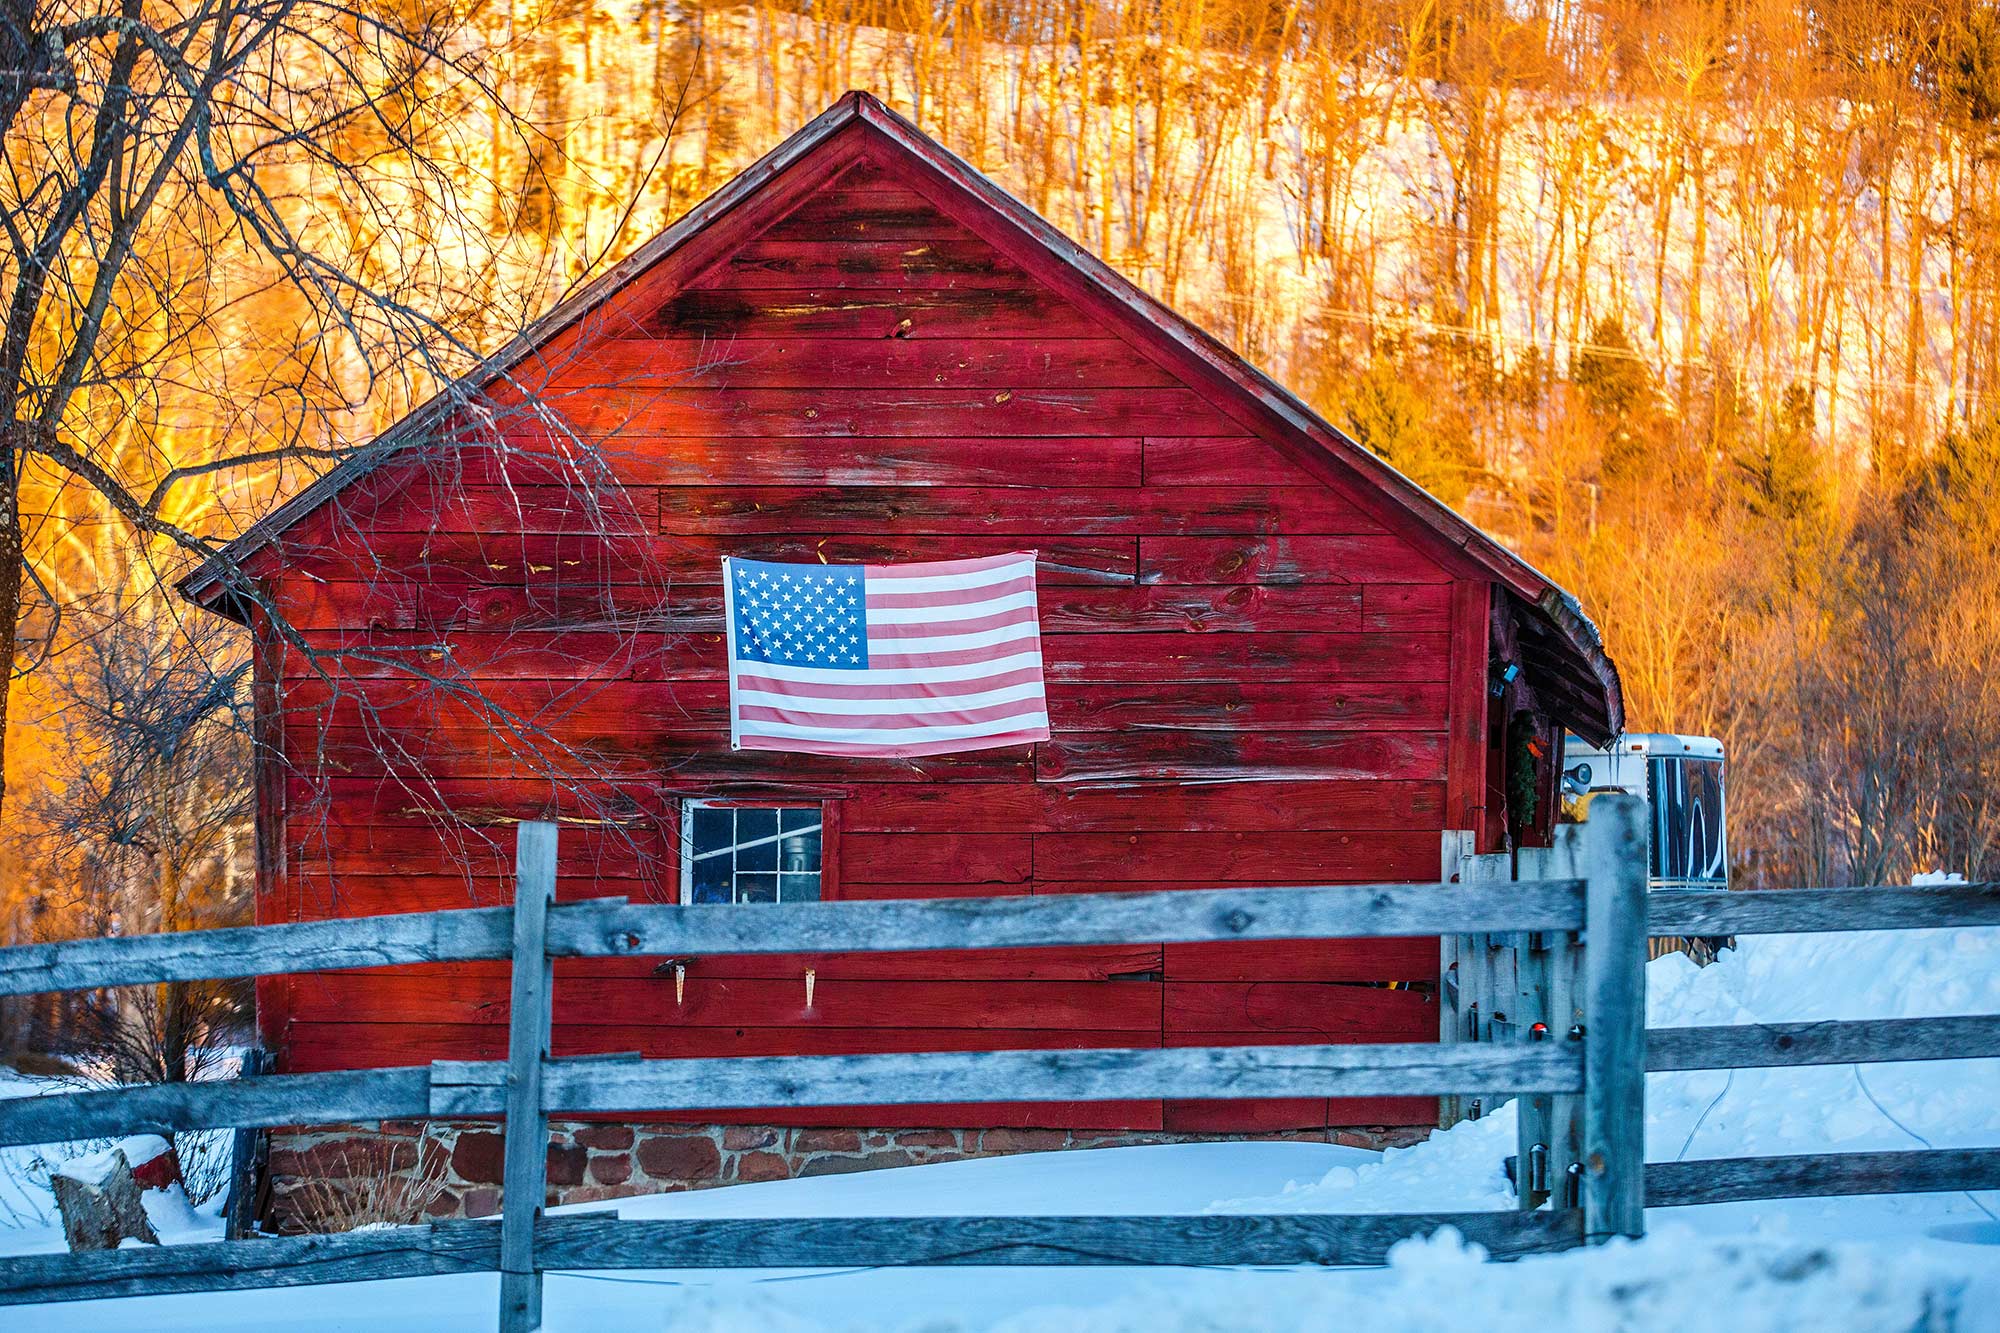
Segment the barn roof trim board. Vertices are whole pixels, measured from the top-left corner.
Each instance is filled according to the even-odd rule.
[[[1574,597],[1513,552],[1333,426],[1282,385],[1078,244],[1005,190],[868,93],[848,94],[648,242],[535,321],[497,352],[213,554],[179,582],[180,592],[196,603],[239,619],[245,561],[357,480],[430,440],[432,432],[479,394],[507,383],[512,373],[665,261],[686,251],[724,222],[739,222],[781,182],[837,142],[857,139],[848,163],[863,155],[915,171],[934,203],[1008,257],[1027,263],[1058,291],[1106,315],[1118,336],[1197,387],[1217,390],[1217,404],[1258,434],[1277,440],[1333,484],[1362,482],[1502,586],[1563,662],[1570,726],[1599,744],[1623,727],[1621,684],[1597,631]],[[772,209],[772,221],[797,204],[794,198]],[[698,258],[689,281],[707,267]]]

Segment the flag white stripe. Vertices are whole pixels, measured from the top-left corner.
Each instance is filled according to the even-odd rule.
[[[908,741],[959,739],[1047,727],[1048,722],[1045,710],[1036,710],[980,723],[954,726],[922,725],[906,728],[853,730],[799,725],[739,718],[737,728],[740,734],[799,739],[825,740],[884,745]]]
[[[1009,610],[1035,607],[1037,603],[1035,591],[1024,591],[982,601],[942,606],[889,608],[869,606],[866,617],[870,624],[917,624],[940,623],[972,619]]]
[[[1039,667],[1044,663],[1039,649],[974,662],[945,666],[909,668],[869,668],[865,671],[791,666],[757,661],[741,661],[732,675],[759,676],[792,682],[827,684],[910,684],[969,680],[1025,667]],[[900,644],[895,649],[884,647],[883,652],[906,651]]]
[[[772,707],[800,712],[873,716],[966,711],[978,707],[1029,700],[1040,704],[1044,692],[1038,682],[976,693],[928,698],[868,699],[831,698],[818,696],[773,694],[745,687],[738,693],[739,705]]]
[[[896,639],[869,639],[868,646],[869,656],[946,651],[989,647],[1018,641],[1037,642],[1039,637],[1038,625],[1031,620],[1024,623],[964,634],[949,634],[918,638]]]
[[[914,593],[967,590],[1016,579],[1034,573],[1034,562],[1031,557],[979,571],[951,575],[900,577],[880,567],[867,567],[865,582],[885,592]]]

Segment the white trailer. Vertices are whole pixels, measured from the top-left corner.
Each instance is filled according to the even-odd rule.
[[[1723,746],[1711,737],[1629,732],[1603,748],[1592,747],[1573,735],[1565,739],[1561,785],[1565,803],[1579,819],[1591,796],[1601,792],[1624,792],[1645,798],[1650,810],[1650,888],[1656,890],[1728,888]]]

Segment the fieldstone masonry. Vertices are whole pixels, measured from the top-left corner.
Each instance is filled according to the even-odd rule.
[[[1354,1128],[1262,1134],[1123,1133],[1022,1128],[873,1130],[740,1125],[706,1126],[551,1120],[546,1205],[594,1202],[647,1194],[1028,1152],[1156,1144],[1245,1140],[1327,1142],[1379,1150],[1419,1142],[1430,1132],[1422,1127]],[[268,1167],[272,1187],[266,1225],[277,1230],[324,1229],[343,1211],[328,1200],[349,1199],[354,1222],[488,1217],[500,1210],[504,1139],[496,1124],[441,1121],[343,1125],[272,1131]],[[399,1201],[411,1217],[380,1216],[384,1200]]]

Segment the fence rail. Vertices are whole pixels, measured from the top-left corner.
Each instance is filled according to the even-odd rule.
[[[522,825],[514,906],[0,949],[0,994],[504,957],[513,963],[509,1059],[99,1091],[0,1102],[0,1147],[117,1133],[366,1120],[505,1116],[505,1196],[540,1203],[547,1114],[744,1107],[1487,1093],[1524,1096],[1524,1124],[1574,1124],[1579,1164],[1575,1206],[1466,1214],[619,1220],[613,1214],[543,1217],[539,1206],[510,1208],[499,1223],[452,1223],[357,1233],[13,1259],[0,1272],[0,1304],[474,1272],[502,1273],[501,1327],[509,1333],[538,1326],[543,1272],[628,1267],[796,1267],[975,1263],[1188,1264],[1378,1263],[1396,1241],[1450,1224],[1497,1255],[1522,1255],[1643,1232],[1643,1207],[1789,1195],[2000,1187],[2000,1149],[1642,1164],[1644,1071],[2000,1055],[2000,1017],[1643,1030],[1643,970],[1646,936],[2000,924],[2000,890],[1987,886],[1644,896],[1643,805],[1605,799],[1518,881],[1497,873],[1497,858],[1467,858],[1455,882],[924,901],[674,907],[602,899],[554,905],[555,827]],[[554,957],[851,952],[1398,936],[1469,937],[1523,957],[1553,997],[1579,1014],[1573,1040],[691,1059],[548,1058]],[[1524,1172],[1523,1204],[1539,1202]]]

